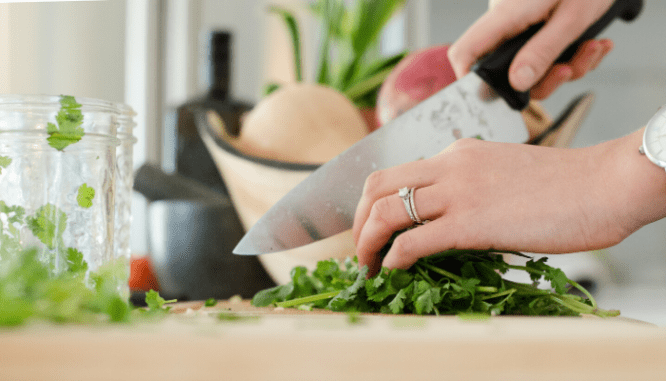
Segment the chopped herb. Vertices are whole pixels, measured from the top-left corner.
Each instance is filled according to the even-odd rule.
[[[457,315],[459,319],[466,321],[484,321],[489,319],[490,315],[483,313],[462,313]]]
[[[347,319],[348,323],[353,324],[360,324],[364,322],[362,317],[360,313],[353,311],[347,313]]]
[[[210,298],[206,300],[204,304],[205,307],[212,307],[216,305],[217,304],[217,300],[214,298]]]
[[[2,169],[5,168],[6,168],[11,164],[12,160],[10,157],[2,156],[0,156],[0,174],[2,174]]]
[[[88,187],[86,183],[84,183],[78,188],[77,201],[79,205],[84,208],[90,208],[93,204],[93,200],[95,196],[95,191],[92,187]]]
[[[68,146],[81,140],[84,135],[84,130],[81,126],[83,122],[83,115],[80,110],[81,104],[77,103],[74,97],[63,95],[60,100],[61,108],[56,117],[57,126],[53,123],[47,123],[47,132],[49,136],[47,140],[50,146],[60,151],[64,150]]]
[[[223,321],[235,322],[246,321],[258,321],[260,317],[261,316],[255,315],[242,315],[232,312],[222,312],[217,315],[218,320]]]
[[[166,310],[168,311],[168,306],[166,309],[164,306],[165,304],[174,303],[178,300],[174,299],[170,300],[166,300],[161,297],[157,291],[151,289],[148,293],[147,291],[145,300],[149,311]]]

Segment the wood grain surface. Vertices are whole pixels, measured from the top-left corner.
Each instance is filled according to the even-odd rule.
[[[212,307],[203,307],[203,302],[177,303],[172,310],[173,315],[159,323],[126,325],[83,326],[35,324],[17,329],[0,330],[0,380],[426,380],[430,379],[483,380],[611,380],[646,379],[663,380],[666,376],[666,330],[647,323],[621,318],[597,318],[495,317],[484,320],[466,320],[452,316],[401,316],[370,314],[357,316],[321,311],[277,310],[273,308],[254,308],[246,301],[236,303],[225,300]]]

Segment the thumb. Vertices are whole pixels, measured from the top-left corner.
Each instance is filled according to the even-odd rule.
[[[575,8],[581,4],[567,3],[568,6],[561,5],[546,23],[523,47],[516,55],[509,70],[509,82],[516,91],[526,91],[530,89],[542,79],[565,49],[579,37],[595,20],[595,16],[599,11],[591,12],[577,17],[571,16],[580,10]]]

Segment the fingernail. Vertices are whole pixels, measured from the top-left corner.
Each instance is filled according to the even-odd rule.
[[[513,76],[514,82],[514,86],[517,90],[521,91],[529,89],[533,85],[535,81],[536,74],[534,70],[531,66],[525,64],[516,69]]]

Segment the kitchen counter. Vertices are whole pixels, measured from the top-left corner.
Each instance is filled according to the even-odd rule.
[[[322,311],[276,310],[272,308],[254,308],[246,301],[235,303],[226,301],[212,307],[204,307],[202,302],[177,303],[168,318],[153,324],[86,326],[57,326],[42,324],[0,331],[0,380],[269,380],[340,380],[509,379],[513,380],[614,379],[662,379],[666,373],[666,330],[651,324],[624,318],[596,318],[496,317],[483,320],[466,320],[450,316],[391,316],[375,314],[352,315]],[[220,312],[226,319],[218,319]]]

